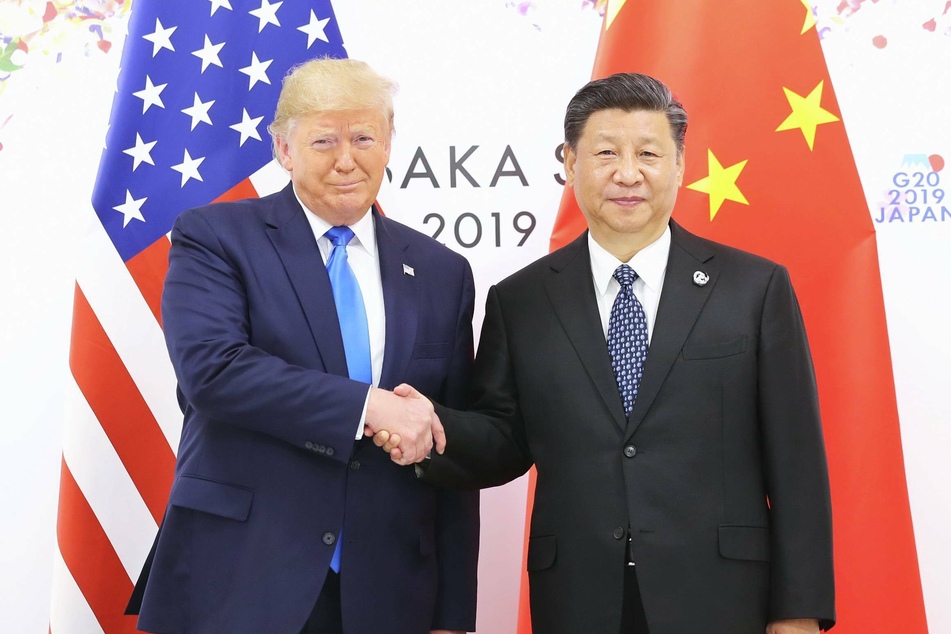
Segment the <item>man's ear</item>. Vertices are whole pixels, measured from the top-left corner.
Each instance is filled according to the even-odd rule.
[[[288,150],[288,143],[285,136],[280,134],[275,136],[274,140],[276,151],[276,156],[278,161],[288,172],[292,171],[293,163]]]
[[[566,177],[566,185],[573,187],[574,174],[575,170],[575,162],[577,158],[576,153],[566,142],[563,149],[565,175]]]
[[[678,168],[677,183],[678,187],[682,186],[685,169],[685,149],[679,149],[677,157],[677,170]]]

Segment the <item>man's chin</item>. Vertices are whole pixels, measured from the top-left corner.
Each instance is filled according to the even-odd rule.
[[[335,226],[349,226],[359,221],[370,209],[373,201],[361,198],[359,202],[354,202],[334,200],[331,205],[322,205],[313,210],[317,216]]]

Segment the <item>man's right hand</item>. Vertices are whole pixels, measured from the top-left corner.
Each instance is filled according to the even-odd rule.
[[[445,446],[445,437],[444,432],[436,417],[431,403],[414,390],[410,394],[404,389],[405,396],[399,396],[392,392],[372,387],[370,394],[365,422],[365,434],[373,435],[376,442],[378,433],[389,438],[397,437],[400,454],[398,458],[394,456],[394,461],[407,465],[421,461],[432,449],[435,441],[437,451],[441,453]]]

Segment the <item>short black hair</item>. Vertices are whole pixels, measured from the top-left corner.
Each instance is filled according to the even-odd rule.
[[[673,138],[679,151],[683,152],[687,121],[687,115],[682,105],[673,95],[668,87],[662,82],[650,76],[638,73],[618,73],[608,77],[591,81],[579,90],[569,102],[564,120],[565,142],[570,148],[575,149],[588,119],[594,113],[601,110],[618,109],[628,112],[639,111],[664,112],[670,125]]]

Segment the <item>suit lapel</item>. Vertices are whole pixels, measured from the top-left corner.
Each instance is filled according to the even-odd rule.
[[[624,412],[603,334],[592,277],[587,239],[587,231],[577,239],[556,254],[551,263],[551,273],[546,280],[546,290],[557,317],[620,430],[625,430]]]
[[[704,242],[681,228],[671,220],[671,247],[662,292],[645,367],[637,397],[626,428],[626,439],[631,437],[642,422],[665,380],[684,343],[717,281],[719,269],[711,259],[713,255]],[[710,277],[706,285],[700,286],[693,282],[694,273],[699,270]]]
[[[330,282],[311,227],[294,195],[292,185],[288,186],[274,198],[267,220],[267,233],[281,260],[305,315],[325,369],[329,373],[348,376],[346,359]]]
[[[408,244],[400,234],[398,225],[394,221],[384,218],[374,209],[374,216],[385,311],[385,335],[384,358],[380,386],[390,390],[397,385],[405,374],[405,369],[411,358],[415,342],[419,308],[418,299],[418,285],[415,275],[426,275],[425,271],[418,267],[408,248]],[[414,276],[408,273],[413,270]]]

